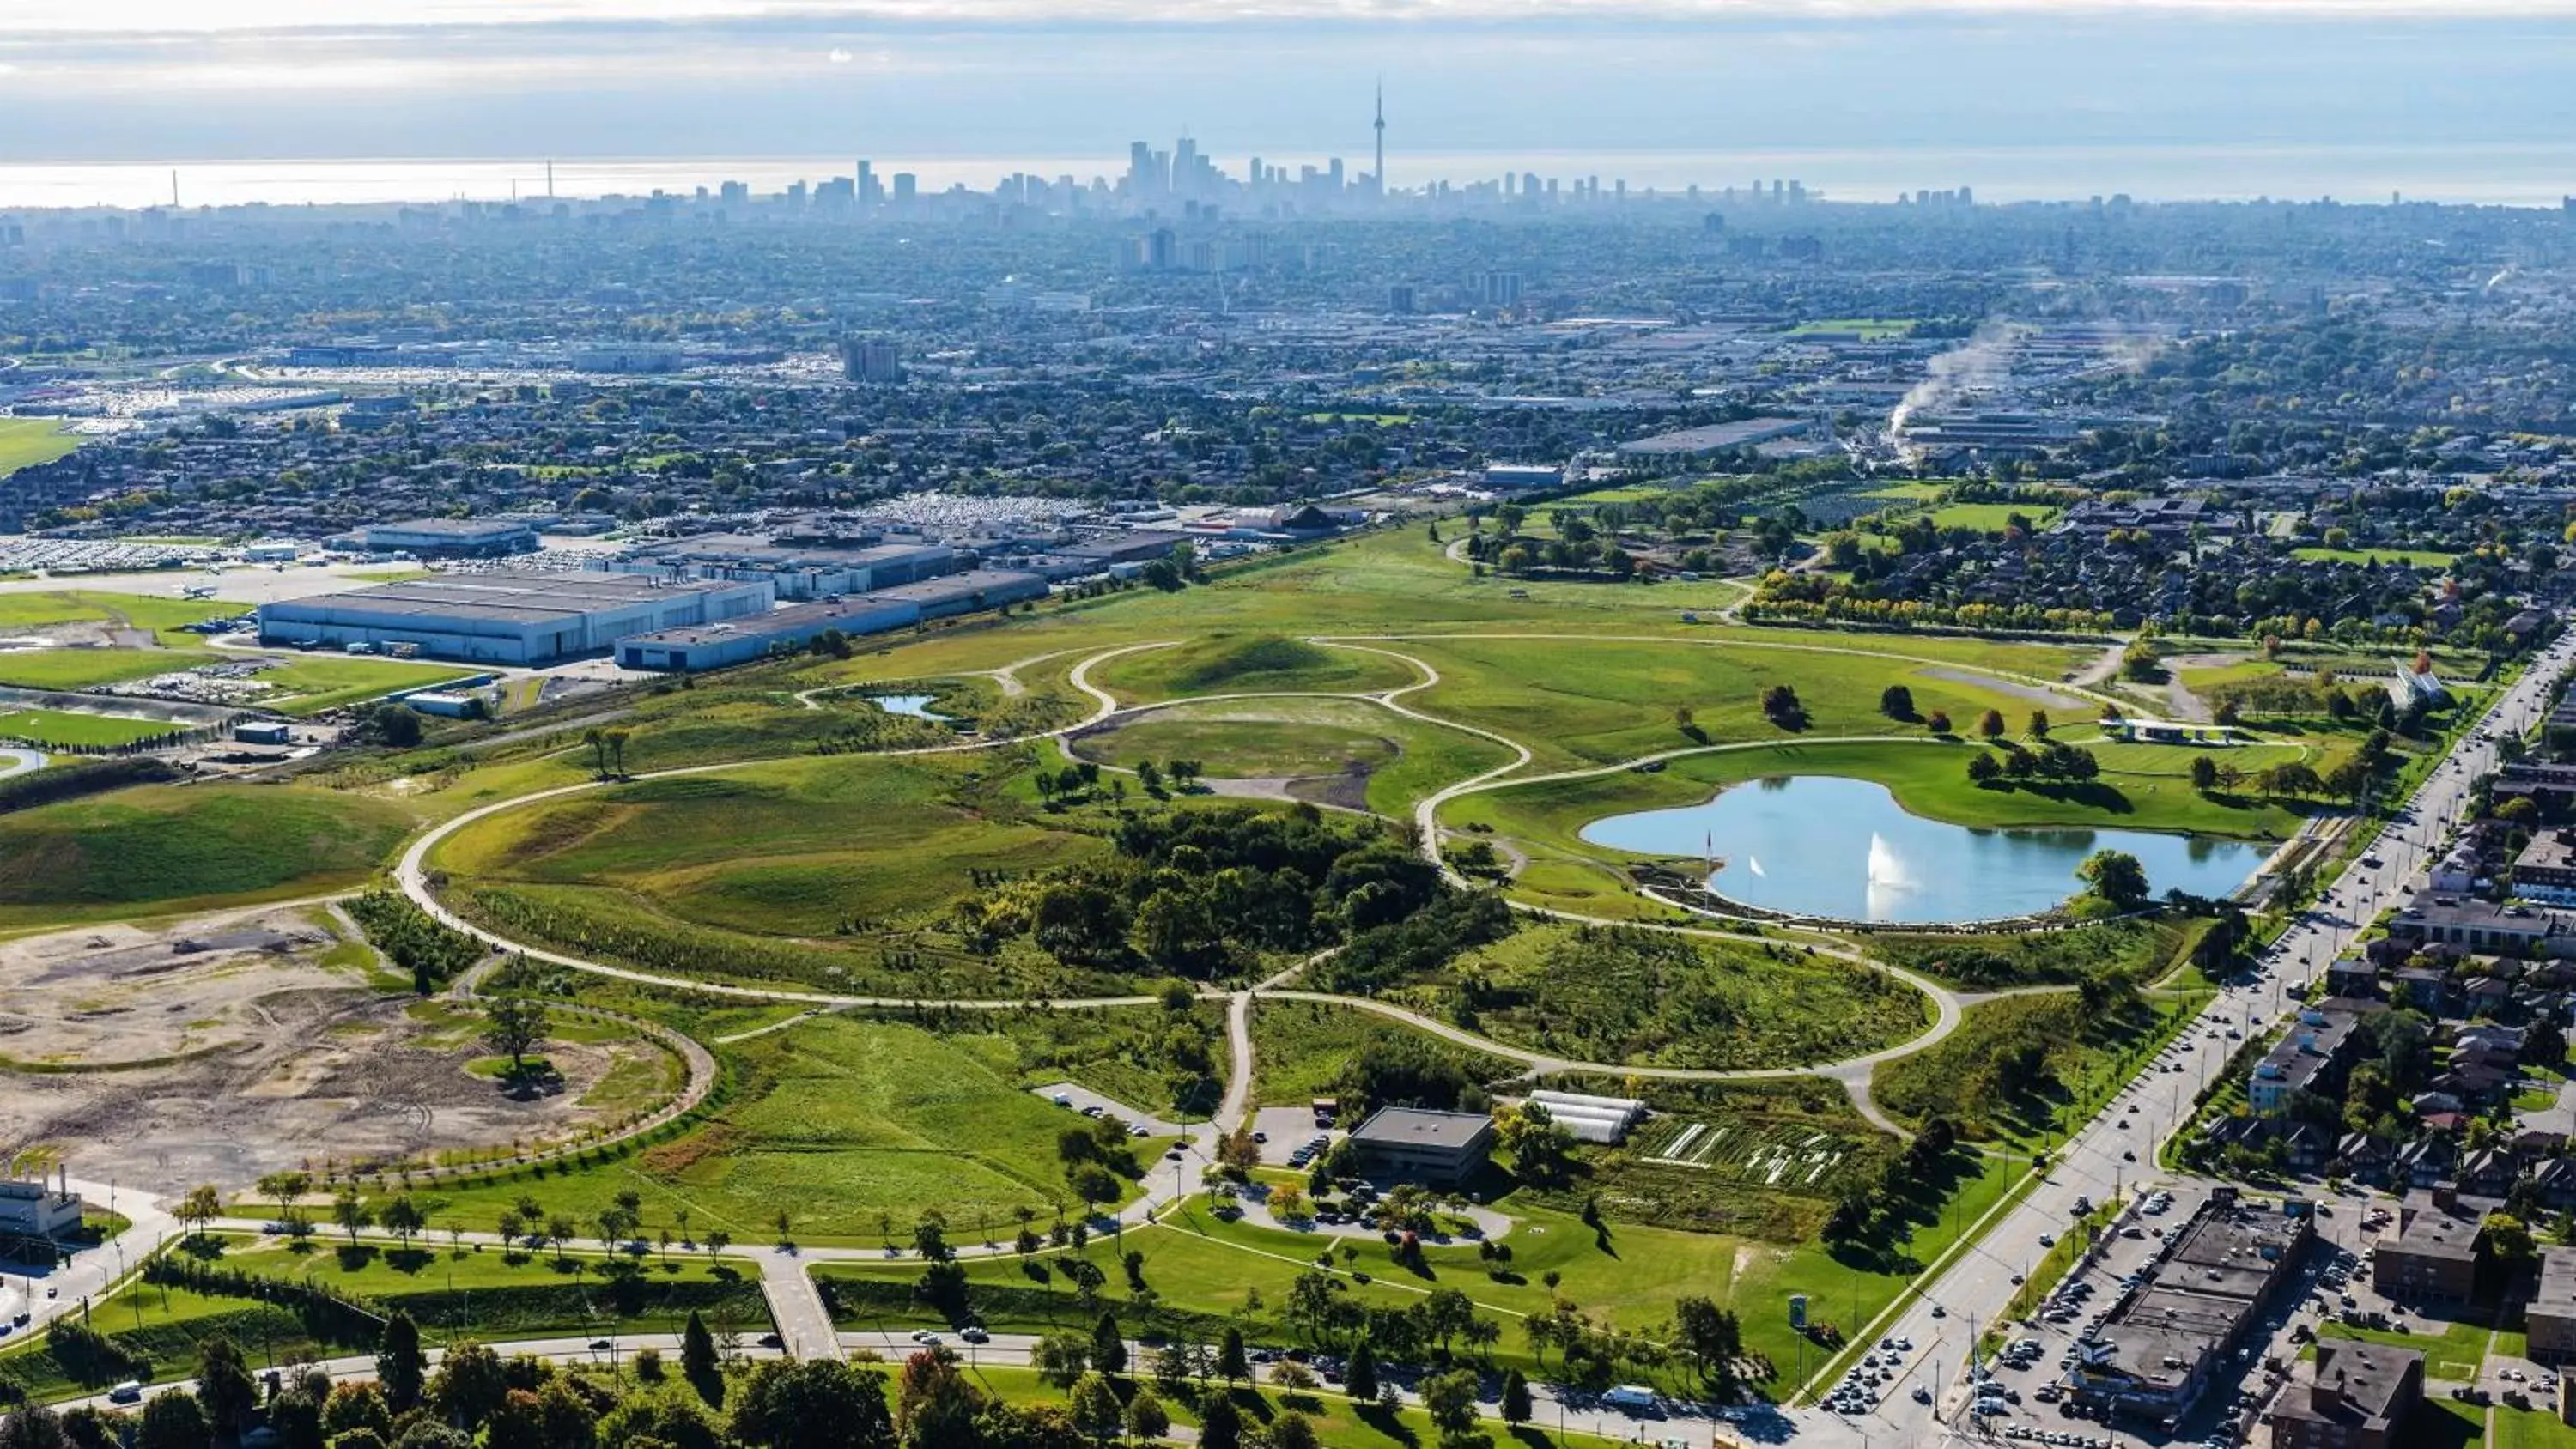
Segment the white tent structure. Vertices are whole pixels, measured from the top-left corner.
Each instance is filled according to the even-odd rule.
[[[1579,1141],[1607,1145],[1620,1143],[1647,1112],[1644,1102],[1637,1100],[1542,1090],[1531,1092],[1525,1101],[1544,1110],[1552,1122],[1564,1127]]]

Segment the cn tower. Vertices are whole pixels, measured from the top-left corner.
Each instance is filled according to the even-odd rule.
[[[1376,88],[1376,103],[1374,124],[1375,138],[1375,160],[1373,174],[1373,187],[1376,194],[1383,198],[1387,190],[1385,167],[1385,136],[1386,124],[1383,108],[1383,87],[1381,79]]]

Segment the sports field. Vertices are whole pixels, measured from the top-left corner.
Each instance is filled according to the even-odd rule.
[[[25,739],[39,746],[113,747],[158,738],[180,729],[168,721],[45,709],[0,710],[0,737]]]
[[[21,468],[52,461],[73,451],[80,444],[78,436],[65,431],[60,423],[51,418],[0,418],[0,477],[5,477]]]

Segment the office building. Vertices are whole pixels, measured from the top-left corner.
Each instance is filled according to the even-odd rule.
[[[770,582],[667,582],[586,571],[559,573],[452,574],[263,605],[257,609],[260,641],[270,645],[406,647],[428,656],[472,662],[532,666],[603,651],[632,634],[746,618],[768,612],[776,595]]]
[[[841,345],[841,359],[846,380],[866,384],[895,384],[903,379],[897,345],[890,339],[871,337],[846,339]]]
[[[1454,1187],[1467,1181],[1486,1165],[1493,1137],[1491,1122],[1485,1114],[1386,1106],[1378,1110],[1350,1134],[1364,1173],[1371,1178],[1410,1181]]]

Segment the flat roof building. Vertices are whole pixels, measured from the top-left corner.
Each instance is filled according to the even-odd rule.
[[[2241,1205],[2232,1190],[2222,1188],[2197,1212],[2147,1269],[2147,1281],[2115,1302],[2103,1327],[2077,1345],[2078,1360],[2069,1377],[2081,1396],[2116,1412],[2170,1424],[2189,1411],[2280,1286],[2313,1234],[2308,1218]]]
[[[630,635],[616,642],[617,661],[626,668],[691,672],[749,662],[776,652],[803,648],[813,639],[835,630],[851,638],[886,633],[928,621],[1045,597],[1047,584],[1034,574],[977,569],[965,573],[763,613]]]
[[[2372,1252],[2372,1281],[2377,1291],[2402,1301],[2465,1301],[2474,1295],[2478,1255],[2486,1215],[2495,1205],[2491,1200],[2458,1196],[2444,1189],[2428,1194],[2410,1194],[2400,1202],[2396,1235],[2381,1239]]]
[[[462,519],[424,518],[367,526],[358,532],[366,548],[381,552],[409,552],[425,557],[498,557],[537,550],[541,546],[536,530],[524,519],[476,518]]]
[[[58,1239],[69,1237],[81,1226],[82,1198],[69,1190],[67,1177],[58,1184],[49,1184],[41,1174],[28,1178],[0,1178],[0,1237]]]
[[[433,657],[509,665],[539,665],[607,650],[624,637],[667,629],[714,624],[768,612],[775,597],[768,582],[667,584],[654,580],[588,572],[497,572],[438,576],[262,605],[257,612],[262,644],[407,645]]]
[[[595,565],[601,571],[656,576],[672,582],[716,580],[772,583],[780,599],[807,600],[867,592],[951,574],[971,564],[972,556],[939,544],[878,544],[854,548],[790,546],[743,535],[723,534],[701,536],[650,545]]]
[[[2556,1364],[2576,1362],[2576,1247],[2551,1246],[2540,1249],[2540,1267],[2537,1294],[2526,1307],[2528,1354],[2536,1362]]]
[[[2283,1392],[2272,1409],[2273,1449],[2392,1449],[2422,1398],[2425,1358],[2421,1352],[2376,1344],[2320,1339],[2310,1377]]]
[[[1374,1113],[1350,1135],[1365,1175],[1455,1186],[1463,1183],[1485,1167],[1494,1133],[1489,1119],[1485,1114],[1386,1106]]]

